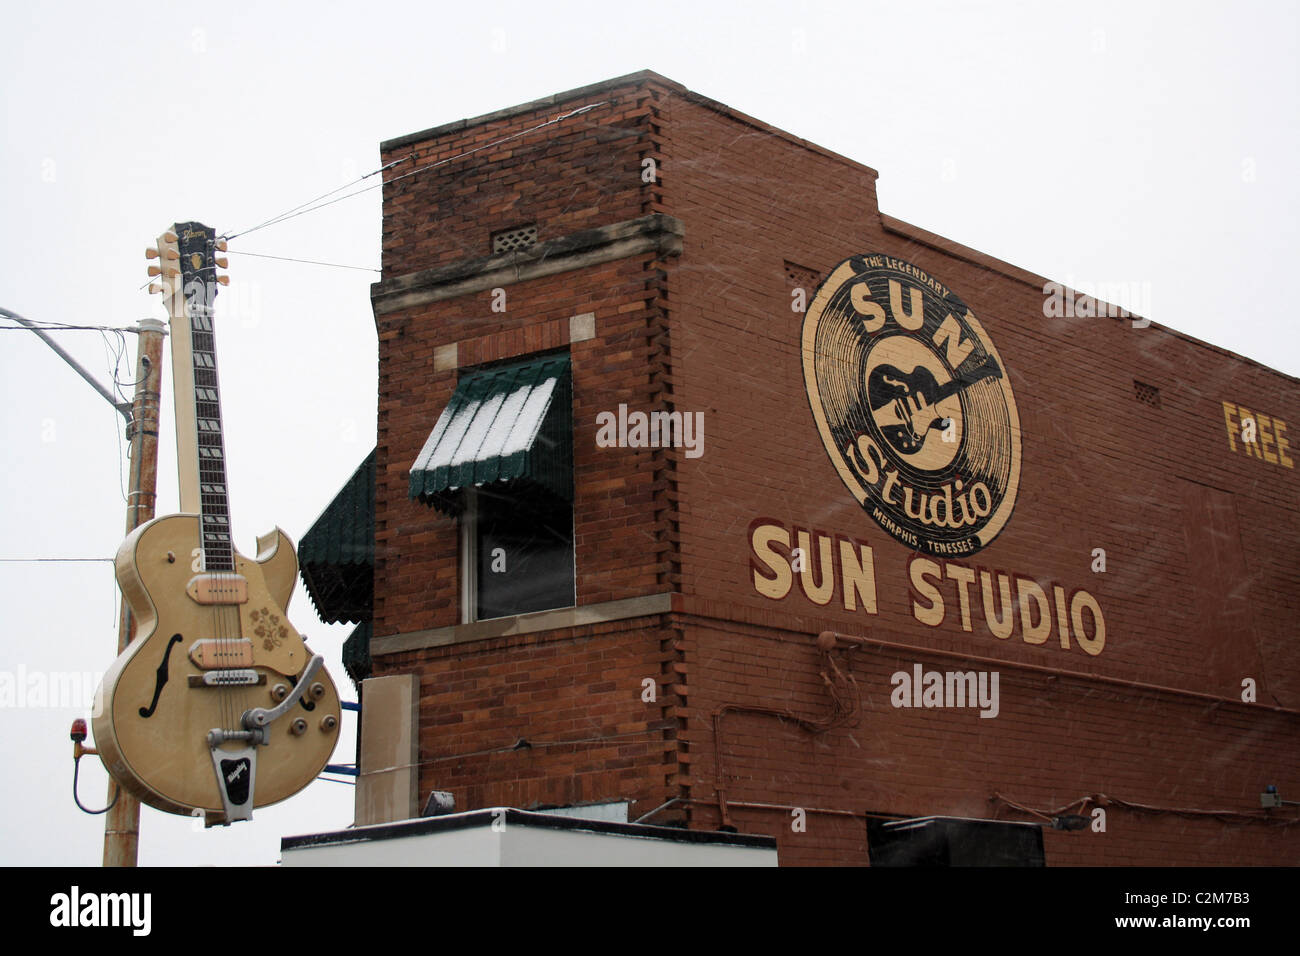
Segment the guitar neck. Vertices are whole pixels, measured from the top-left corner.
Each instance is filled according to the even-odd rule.
[[[182,512],[199,514],[201,520],[203,565],[205,571],[234,571],[219,381],[214,336],[214,302],[217,286],[214,231],[201,223],[178,223],[172,228],[178,238],[180,293],[173,297],[172,332],[173,372],[177,430],[178,460]]]
[[[197,469],[200,488],[199,497],[205,571],[233,571],[233,551],[231,543],[224,442],[214,340],[210,309],[191,307],[191,326],[194,386],[193,402],[197,436]]]
[[[954,379],[939,388],[935,398],[930,404],[934,405],[970,386],[990,377],[1000,377],[1002,373],[1001,369],[994,357],[990,355],[983,364],[968,374]]]

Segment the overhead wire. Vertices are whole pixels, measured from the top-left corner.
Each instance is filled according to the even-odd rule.
[[[113,563],[115,559],[111,558],[64,558],[39,557],[35,558],[0,558],[0,563],[43,563],[47,562],[56,563],[79,563],[102,562]]]
[[[326,207],[452,162],[481,151],[493,148],[607,104],[610,101],[600,101],[565,112],[533,126],[416,168],[387,180],[338,196],[336,194],[373,176],[378,175],[393,167],[413,160],[415,154],[410,154],[385,164],[346,183],[245,229],[223,234],[221,238],[229,241]],[[329,262],[231,250],[228,253],[324,266],[382,273],[380,269]],[[142,283],[136,290],[144,289],[155,280],[151,278]]]
[[[408,172],[324,202],[320,201],[360,181],[413,158],[413,153],[391,162],[321,196],[247,229],[227,234],[223,238],[230,240],[329,206],[385,185],[389,185],[423,172],[532,133],[606,104],[608,100],[583,106],[559,115],[536,125],[493,141],[416,168]]]
[[[0,325],[0,330],[19,330],[30,331],[35,328],[45,331],[89,331],[123,333],[139,333],[140,329],[129,327],[107,326],[41,322],[33,322],[30,326],[14,325]]]
[[[314,204],[338,192],[379,173],[411,158],[407,156],[384,165],[331,190],[247,229],[230,234],[224,237],[229,240],[241,235],[247,234],[287,218],[297,211]]]
[[[234,250],[228,250],[228,254],[247,256],[316,265],[379,273],[383,271],[379,268],[358,266],[314,260]]]

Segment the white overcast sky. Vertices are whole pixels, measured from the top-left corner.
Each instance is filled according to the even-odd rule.
[[[1295,375],[1300,373],[1293,285],[1298,272],[1297,5],[1293,3],[716,3],[390,4],[8,3],[0,36],[5,144],[0,156],[0,305],[34,320],[128,326],[162,311],[146,293],[144,248],[171,222],[197,218],[225,232],[243,229],[377,168],[379,141],[646,68],[878,170],[881,210],[1057,281],[1129,285],[1128,306],[1154,320]],[[254,536],[278,524],[297,541],[374,443],[376,411],[376,341],[368,294],[372,273],[231,255],[231,284],[218,300],[217,323],[236,545],[252,554]],[[111,557],[123,535],[124,442],[117,414],[31,333],[7,331],[0,339],[5,458],[0,513],[2,558]],[[97,865],[103,824],[73,807],[68,723],[86,709],[26,706],[0,710],[0,863]],[[115,655],[116,595],[109,564],[1,563],[0,590],[7,613],[0,672],[103,671]],[[277,861],[279,836],[344,827],[351,822],[351,787],[320,781],[294,799],[228,831],[192,832],[189,820],[144,811],[141,864],[267,864]],[[233,242],[233,250],[375,268],[380,258],[380,197],[376,190]],[[356,699],[337,656],[349,627],[321,625],[300,586],[290,614],[330,663],[344,697]],[[177,510],[170,380],[166,383],[158,513]],[[102,380],[111,364],[97,333],[67,331],[56,337]],[[83,803],[103,805],[106,776],[93,758],[84,762]],[[354,725],[349,719],[336,761],[351,762]],[[134,336],[121,378],[133,376]]]

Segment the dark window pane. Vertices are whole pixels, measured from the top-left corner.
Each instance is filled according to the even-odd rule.
[[[478,492],[477,532],[478,620],[553,608],[571,607],[575,601],[574,576],[573,516],[571,504],[536,486],[514,487],[506,486],[480,488]]]

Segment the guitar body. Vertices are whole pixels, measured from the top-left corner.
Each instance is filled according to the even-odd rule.
[[[928,431],[944,419],[934,408],[940,388],[933,374],[923,366],[917,366],[909,375],[890,365],[880,365],[873,369],[868,378],[868,400],[875,422],[890,445],[903,454],[913,454],[923,446]]]
[[[939,384],[931,370],[919,364],[908,374],[889,364],[881,364],[872,369],[867,379],[868,402],[873,419],[885,439],[895,450],[904,455],[911,455],[921,451],[931,430],[945,428],[946,416],[938,411],[939,403],[976,383],[988,378],[1002,377],[1001,367],[993,356],[988,356],[979,366],[960,375],[944,385]]]
[[[99,754],[115,780],[143,802],[166,812],[186,814],[202,809],[209,823],[226,822],[207,734],[212,729],[238,729],[241,715],[253,708],[271,708],[288,694],[312,655],[284,613],[299,569],[291,541],[279,529],[259,539],[256,561],[234,552],[234,575],[204,575],[200,567],[200,516],[183,514],[156,518],[133,531],[117,552],[115,573],[135,620],[137,636],[109,669],[97,693],[92,721]],[[259,748],[253,806],[275,804],[301,790],[322,771],[338,742],[341,709],[336,688],[323,668],[311,681],[310,688],[285,716],[269,724],[267,742]],[[239,601],[196,592],[195,581],[242,581]],[[236,686],[209,686],[203,676],[230,672],[227,667],[258,683]],[[222,744],[219,750],[238,749],[235,744]]]

